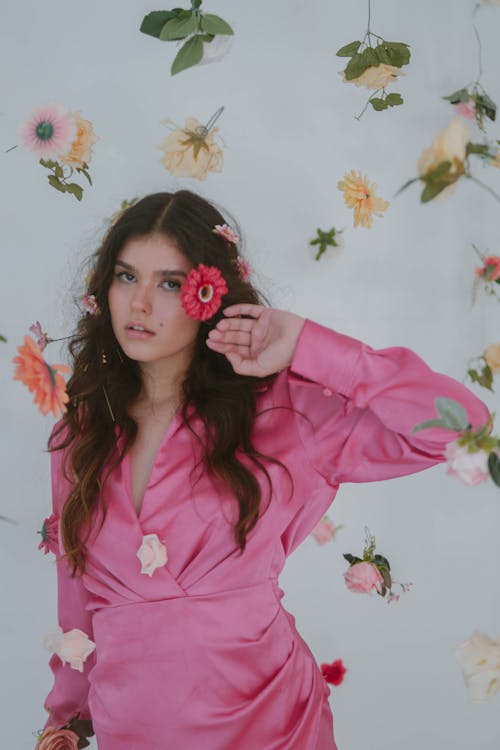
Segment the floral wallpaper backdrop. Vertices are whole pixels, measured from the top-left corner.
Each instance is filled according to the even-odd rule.
[[[33,731],[46,720],[42,702],[52,683],[43,635],[57,632],[54,558],[48,545],[50,496],[49,460],[43,449],[63,394],[43,394],[44,415],[33,403],[33,395],[14,378],[13,360],[23,342],[35,372],[43,372],[39,354],[23,337],[48,335],[47,359],[59,384],[66,375],[62,338],[69,334],[78,304],[92,312],[92,299],[85,296],[85,261],[118,211],[150,191],[188,187],[233,212],[243,229],[248,267],[276,307],[288,308],[379,348],[400,344],[412,348],[434,368],[466,382],[494,411],[499,412],[499,309],[495,291],[500,275],[498,218],[500,125],[493,109],[500,100],[499,63],[500,3],[471,0],[371,0],[369,29],[378,36],[366,37],[369,1],[302,0],[244,3],[214,0],[200,2],[206,25],[196,26],[188,14],[153,19],[141,30],[145,18],[158,8],[147,3],[90,0],[84,7],[54,0],[50,11],[31,0],[5,7],[1,49],[7,92],[2,105],[2,274],[0,306],[2,496],[0,527],[2,571],[2,704],[10,721],[1,723],[0,745],[21,750],[34,747]],[[498,687],[500,620],[500,491],[473,468],[468,483],[442,465],[425,472],[385,482],[343,486],[322,524],[291,556],[281,578],[285,600],[330,685],[338,748],[381,750],[436,748],[443,750],[499,750]],[[50,127],[64,123],[54,148],[34,149],[33,127],[42,141],[52,138]],[[389,560],[400,584],[399,595],[390,592]],[[365,46],[369,37],[378,48],[376,61]],[[43,126],[32,118],[47,111]],[[423,183],[400,190],[411,179]],[[500,415],[492,432],[500,433]]]

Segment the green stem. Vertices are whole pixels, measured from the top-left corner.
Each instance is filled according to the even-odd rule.
[[[379,89],[372,94],[367,101],[363,109],[359,115],[355,116],[355,119],[359,120],[366,110],[372,98],[376,97],[377,94],[381,91],[383,91],[383,89]]]
[[[500,203],[500,196],[489,186],[477,178],[471,175],[466,175],[467,177],[487,191]]]
[[[477,29],[475,25],[473,25],[474,30],[476,37],[478,45],[478,63],[479,71],[477,79],[478,84],[480,80],[481,79],[483,70],[482,69],[482,50],[480,38]]]

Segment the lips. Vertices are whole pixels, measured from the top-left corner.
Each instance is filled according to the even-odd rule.
[[[125,328],[128,331],[143,332],[151,334],[154,334],[154,332],[147,328],[142,324],[141,323],[132,321],[132,322],[128,323]],[[143,330],[139,331],[136,329],[132,327],[135,326]]]

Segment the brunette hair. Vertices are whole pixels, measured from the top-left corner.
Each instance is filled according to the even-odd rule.
[[[239,273],[237,246],[212,231],[215,225],[227,223],[215,205],[190,190],[152,193],[125,209],[107,231],[100,246],[92,257],[93,269],[88,279],[88,294],[94,295],[101,312],[97,315],[87,314],[80,318],[68,345],[72,363],[72,374],[67,384],[69,398],[68,409],[48,440],[48,451],[69,448],[61,469],[72,485],[61,514],[61,534],[68,561],[73,567],[72,573],[85,570],[85,544],[89,538],[91,512],[98,507],[107,512],[103,499],[103,490],[106,480],[122,459],[137,436],[137,423],[126,411],[141,390],[141,375],[138,363],[127,357],[114,336],[108,303],[108,293],[119,253],[128,239],[159,234],[166,236],[194,266],[200,263],[217,266],[224,278],[229,291],[223,298],[223,306],[239,303],[268,304],[262,294]],[[245,548],[247,533],[257,524],[261,499],[260,486],[255,476],[236,456],[237,450],[242,450],[265,475],[271,498],[272,484],[264,460],[280,465],[292,477],[282,462],[257,451],[252,444],[252,430],[256,417],[256,392],[272,382],[277,374],[262,378],[237,374],[224,356],[211,350],[205,343],[209,331],[223,317],[222,306],[213,317],[200,323],[192,359],[182,386],[184,399],[181,414],[184,423],[198,439],[203,449],[203,461],[208,472],[228,484],[239,503],[239,518],[234,528],[235,539],[242,555]],[[206,433],[203,442],[189,424],[190,405],[202,420]],[[115,425],[110,415],[111,409],[124,442],[121,451],[117,447]],[[54,446],[55,438],[64,430],[64,439]],[[85,539],[80,539],[85,525],[88,532]],[[102,351],[108,360],[105,366],[101,362]],[[105,464],[109,467],[103,477]]]

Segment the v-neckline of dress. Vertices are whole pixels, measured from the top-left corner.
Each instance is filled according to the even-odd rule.
[[[122,462],[123,467],[124,481],[128,503],[137,523],[141,524],[145,503],[155,470],[159,456],[168,441],[181,422],[180,405],[173,415],[155,454],[150,473],[142,498],[139,513],[134,504],[132,493],[132,481],[131,472],[130,449],[125,455]]]

